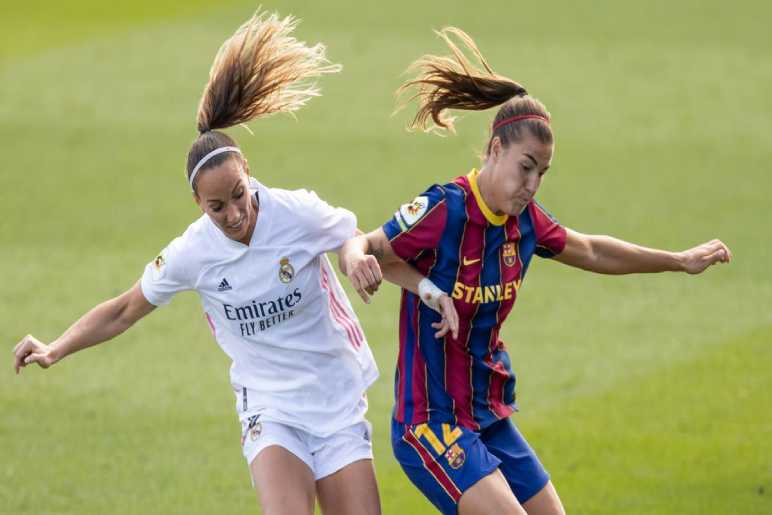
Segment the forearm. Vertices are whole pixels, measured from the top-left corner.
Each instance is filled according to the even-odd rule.
[[[407,290],[417,294],[419,293],[418,285],[425,277],[412,266],[404,261],[398,256],[394,252],[382,231],[375,231],[367,235],[362,235],[364,242],[357,243],[357,249],[361,249],[364,254],[368,254],[374,256],[380,265],[384,278],[388,281]]]
[[[379,228],[365,235],[360,234],[345,243],[338,252],[341,272],[348,276],[357,292],[365,302],[369,302],[369,298],[377,289],[383,277],[420,297],[422,302],[442,315],[442,320],[431,325],[438,330],[434,337],[441,337],[450,331],[454,338],[458,336],[458,316],[452,301],[446,292],[441,291],[435,284],[395,253],[383,230]]]
[[[571,266],[598,273],[611,274],[652,273],[670,271],[678,271],[693,274],[699,274],[712,264],[729,262],[732,257],[731,251],[722,241],[715,239],[683,251],[673,252],[645,247],[607,236],[588,235],[566,228],[566,240],[564,250],[554,258],[558,261]]]
[[[608,236],[594,235],[588,236],[590,249],[587,265],[580,267],[597,273],[610,274],[653,273],[671,271],[682,271],[683,267],[679,253],[645,247]]]
[[[358,235],[346,241],[341,247],[338,252],[339,262],[339,268],[344,275],[349,276],[352,271],[351,268],[365,256],[370,255],[376,258],[378,264],[382,267],[397,263],[402,263],[402,260],[394,254],[382,230],[378,229],[370,233],[364,234],[359,231]]]
[[[58,338],[51,343],[53,358],[58,361],[71,354],[86,348],[111,339],[128,329],[134,323],[123,316],[126,309],[125,303],[121,303],[119,298],[114,298],[96,306],[79,319]]]
[[[382,265],[381,267],[384,278],[390,282],[415,294],[419,293],[418,287],[419,283],[425,276],[420,273],[412,266],[402,261],[398,261]]]

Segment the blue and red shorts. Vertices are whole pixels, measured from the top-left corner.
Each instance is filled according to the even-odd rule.
[[[528,443],[509,419],[503,419],[479,432],[463,427],[444,423],[402,424],[392,418],[392,446],[396,458],[409,478],[444,515],[457,514],[459,501],[463,493],[481,479],[499,468],[519,502],[524,503],[540,491],[549,482],[549,476]]]

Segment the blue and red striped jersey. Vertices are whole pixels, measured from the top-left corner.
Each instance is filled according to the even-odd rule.
[[[444,185],[434,185],[412,202],[401,207],[383,227],[395,253],[414,266],[452,297],[460,318],[458,339],[449,334],[440,339],[435,338],[431,324],[440,320],[440,315],[424,304],[413,293],[403,290],[399,325],[400,347],[395,380],[395,419],[402,423],[443,422],[480,430],[496,421],[509,416],[515,409],[515,378],[508,353],[499,336],[500,328],[513,306],[532,256],[552,257],[564,250],[566,230],[537,203],[532,200],[519,216],[496,215],[485,204],[477,187],[477,170]]]

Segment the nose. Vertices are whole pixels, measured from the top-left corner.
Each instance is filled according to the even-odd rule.
[[[540,184],[541,176],[537,174],[533,174],[526,180],[525,184],[525,188],[527,192],[530,196],[534,196],[537,191]]]
[[[240,213],[238,208],[234,203],[230,203],[226,210],[226,224],[231,224],[236,222],[240,218]]]

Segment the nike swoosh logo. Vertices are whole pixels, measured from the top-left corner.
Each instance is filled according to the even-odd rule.
[[[464,266],[468,266],[478,262],[482,259],[479,258],[475,259],[471,259],[471,260],[464,257],[463,260],[463,264]]]

